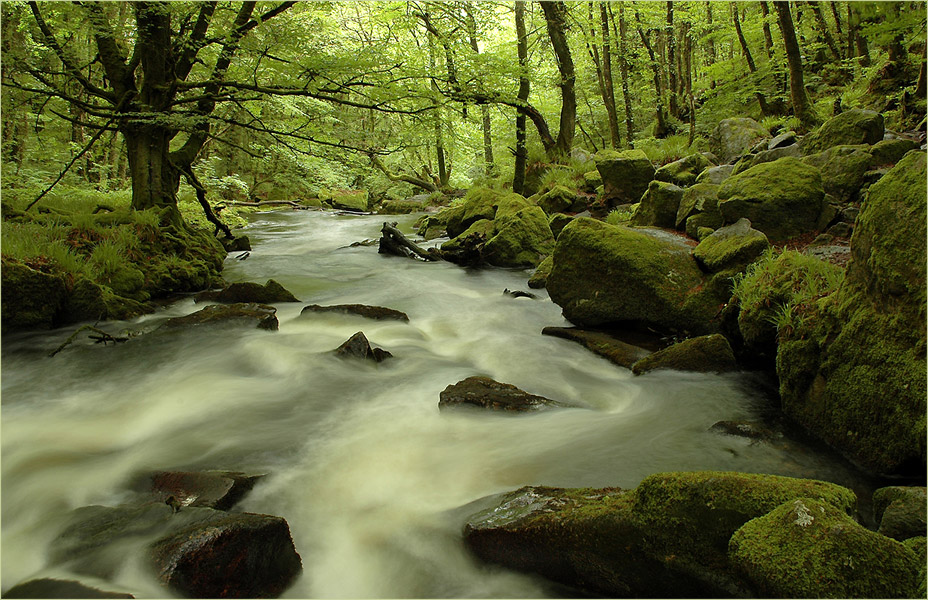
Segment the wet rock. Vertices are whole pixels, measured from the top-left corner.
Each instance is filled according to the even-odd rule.
[[[332,312],[342,314],[348,314],[376,320],[396,320],[408,322],[410,318],[404,313],[394,309],[377,306],[357,304],[346,304],[323,306],[315,304],[304,307],[301,312],[301,315],[311,313],[323,313]]]
[[[751,223],[746,219],[740,219],[734,224],[720,228],[702,240],[693,251],[693,255],[696,260],[706,271],[714,273],[729,269],[743,270],[751,263],[761,256],[770,245],[765,234],[751,227]]]
[[[755,229],[762,231],[773,241],[785,240],[815,230],[823,206],[824,194],[821,175],[818,169],[792,157],[788,157],[755,166],[726,180],[719,189],[719,209],[726,223],[733,223],[741,218],[748,218]]]
[[[695,153],[688,156],[665,165],[656,170],[654,177],[657,180],[673,184],[682,187],[687,187],[692,185],[696,182],[697,178],[703,171],[712,166],[712,164],[702,153]]]
[[[67,295],[65,280],[62,275],[42,272],[19,262],[8,260],[4,258],[0,270],[1,281],[0,286],[7,292],[3,294],[2,305],[2,322],[4,330],[27,329],[49,329],[56,325],[56,316]]]
[[[160,581],[176,593],[190,598],[275,598],[289,587],[302,570],[301,559],[294,547],[287,522],[279,517],[246,513],[234,514],[218,513],[161,539],[152,545],[150,555]]]
[[[710,148],[722,163],[729,163],[743,154],[760,141],[769,137],[769,133],[758,123],[754,120],[749,118],[730,118],[721,120],[710,136]]]
[[[525,291],[519,290],[509,290],[507,287],[503,292],[504,295],[514,298],[522,298],[537,299],[537,295]]]
[[[458,206],[446,209],[450,214],[447,220],[446,226],[449,237],[453,238],[458,236],[479,220],[484,219],[492,221],[498,216],[498,212],[505,214],[512,214],[533,204],[521,195],[509,192],[476,186],[467,190],[463,203]]]
[[[381,348],[372,347],[363,332],[357,332],[343,344],[333,351],[335,354],[342,357],[352,357],[372,360],[376,362],[380,362],[393,356],[391,353]]]
[[[255,483],[263,475],[248,475],[240,472],[218,471],[201,471],[197,472],[158,472],[150,475],[150,490],[159,501],[166,502],[173,497],[175,507],[193,506],[213,508],[219,510],[228,510],[240,500],[246,493],[252,489]]]
[[[675,226],[677,213],[684,194],[684,189],[673,184],[655,180],[649,183],[647,191],[641,198],[639,206],[630,220],[633,225],[652,226],[671,229]]]
[[[243,235],[230,239],[223,239],[220,241],[227,252],[240,252],[253,250],[248,236]]]
[[[160,326],[161,329],[169,329],[231,323],[246,325],[253,325],[259,329],[271,330],[276,331],[279,325],[276,315],[276,310],[273,306],[253,303],[237,303],[225,305],[211,305],[189,315],[169,319]]]
[[[649,350],[623,341],[606,332],[574,328],[554,327],[546,327],[542,330],[542,334],[565,339],[576,342],[598,355],[603,357],[620,366],[631,369],[634,364],[650,354]]]
[[[561,403],[538,395],[530,394],[512,385],[498,382],[486,377],[474,376],[448,386],[440,393],[439,410],[458,408],[462,405],[469,405],[491,410],[521,412],[532,411],[555,406],[565,406]]]
[[[807,155],[817,153],[838,145],[875,144],[881,141],[884,135],[884,120],[882,114],[872,111],[857,109],[853,109],[844,112],[828,120],[817,130],[806,135],[800,143],[803,154]]]
[[[914,598],[918,582],[919,565],[916,555],[898,542],[862,527],[842,510],[813,496],[786,501],[768,514],[747,523],[732,536],[729,547],[731,561],[753,585],[758,596],[784,598],[798,597],[813,598],[829,597],[850,598]]]
[[[533,289],[540,289],[546,287],[547,278],[553,266],[553,259],[550,255],[542,261],[536,269],[528,281],[528,286]]]
[[[632,367],[633,373],[637,375],[657,369],[668,369],[699,372],[725,372],[737,370],[737,364],[731,346],[725,337],[720,334],[713,334],[689,339],[654,353],[636,362]]]
[[[129,593],[107,591],[88,586],[78,581],[48,578],[40,578],[15,585],[3,594],[2,598],[63,598],[78,599],[101,598],[136,598]]]
[[[926,491],[925,487],[892,486],[881,488],[875,491],[873,496],[874,516],[879,524],[879,533],[900,541],[915,537],[926,537]]]
[[[772,442],[781,440],[784,437],[782,433],[774,430],[759,422],[739,421],[718,421],[710,427],[710,431],[722,434],[745,438],[758,442]]]
[[[245,303],[272,304],[282,302],[300,302],[294,295],[273,279],[269,279],[263,286],[253,282],[244,282],[232,283],[223,290],[203,292],[196,295],[195,300],[197,303],[206,301],[225,303]]]
[[[621,152],[606,150],[597,154],[595,158],[597,168],[602,178],[607,208],[623,204],[637,203],[654,177],[655,170],[646,154],[640,150],[632,150]]]

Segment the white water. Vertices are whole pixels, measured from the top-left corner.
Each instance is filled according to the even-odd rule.
[[[528,485],[634,487],[644,476],[659,471],[709,469],[760,472],[841,480],[849,474],[808,453],[778,449],[706,431],[718,420],[751,419],[763,401],[741,377],[661,372],[636,377],[573,343],[539,334],[544,325],[569,326],[541,289],[539,300],[505,297],[502,289],[526,289],[527,271],[467,270],[445,263],[425,263],[378,255],[375,247],[345,248],[350,242],[378,237],[382,217],[342,216],[320,212],[258,214],[248,232],[255,247],[247,261],[228,259],[224,276],[229,281],[276,279],[303,302],[278,305],[279,332],[225,328],[145,335],[113,348],[79,341],[53,358],[46,357],[73,329],[3,338],[2,382],[2,590],[34,576],[70,576],[46,563],[46,550],[72,508],[92,504],[115,505],[134,498],[127,485],[137,474],[166,469],[218,469],[268,473],[238,508],[286,517],[303,564],[303,574],[284,597],[542,597],[550,592],[535,579],[477,565],[461,547],[459,507],[484,496]],[[448,385],[480,373],[528,391],[585,407],[514,416],[475,412],[438,413],[439,392]],[[372,321],[338,314],[299,317],[302,306],[308,304],[365,303],[406,311],[410,323]],[[340,359],[328,353],[358,330],[396,357],[378,365]],[[107,589],[125,589],[143,598],[166,595],[136,558],[129,557]],[[192,300],[183,300],[133,322],[104,325],[110,330],[151,328],[164,319],[197,310]]]

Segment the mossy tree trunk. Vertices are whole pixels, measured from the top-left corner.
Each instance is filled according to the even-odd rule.
[[[555,145],[551,152],[553,158],[562,160],[569,156],[575,134],[576,120],[575,69],[566,35],[567,8],[564,2],[542,1],[541,6],[544,13],[548,36],[554,51],[560,76],[561,104],[559,130]]]

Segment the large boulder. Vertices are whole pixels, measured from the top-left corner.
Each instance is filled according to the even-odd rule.
[[[555,240],[544,211],[539,206],[529,206],[511,214],[498,215],[495,221],[496,232],[485,244],[483,254],[489,264],[504,267],[535,267],[546,257],[553,252]]]
[[[700,265],[709,272],[718,272],[731,269],[742,271],[752,262],[762,255],[770,246],[766,235],[760,231],[752,228],[750,222],[746,219],[740,219],[735,223],[717,230],[702,240],[693,251],[693,256]]]
[[[844,112],[828,120],[817,130],[805,136],[799,144],[803,154],[807,155],[818,153],[837,145],[876,144],[884,138],[884,119],[880,113],[859,109],[853,109]]]
[[[788,156],[799,157],[802,155],[797,144],[789,146],[781,147],[768,150],[763,150],[754,154],[748,155],[740,159],[734,166],[730,174],[735,175],[757,165],[768,162],[772,162]]]
[[[447,209],[450,213],[446,222],[446,227],[449,237],[453,238],[458,236],[476,222],[482,219],[493,220],[497,215],[497,210],[501,209],[503,213],[512,213],[533,204],[517,193],[476,186],[469,189],[466,194],[463,203],[458,206]]]
[[[654,179],[674,184],[681,187],[687,187],[694,184],[701,173],[713,165],[703,153],[695,153],[688,156],[660,167],[655,173]]]
[[[859,145],[857,146],[834,146],[820,153],[810,155],[805,157],[802,161],[820,169],[824,191],[838,202],[845,203],[858,199],[858,192],[864,185],[872,160],[868,146]]]
[[[708,168],[698,175],[695,183],[709,183],[719,185],[732,175],[734,165],[728,164]]]
[[[241,282],[233,283],[218,292],[203,292],[195,296],[196,303],[206,301],[225,303],[247,303],[270,304],[281,302],[300,302],[294,295],[273,279],[269,279],[264,285],[253,282]]]
[[[560,233],[554,252],[554,264],[546,286],[552,300],[561,307],[566,318],[579,327],[594,327],[611,323],[634,322],[666,330],[708,333],[714,328],[712,321],[724,299],[713,298],[703,287],[703,275],[691,255],[691,248],[682,238],[656,230],[639,230],[613,225],[587,218],[577,218]]]
[[[928,533],[926,526],[926,486],[891,486],[878,489],[874,492],[873,497],[874,518],[879,524],[879,533],[900,541],[917,537],[925,537]]]
[[[675,226],[677,213],[685,191],[675,184],[654,180],[648,185],[648,189],[640,199],[640,203],[631,220],[632,225],[652,226],[671,229]]]
[[[369,205],[369,196],[367,190],[334,190],[332,193],[330,203],[333,208],[354,212],[364,212],[368,211]]]
[[[675,220],[675,228],[679,230],[685,229],[688,218],[698,214],[709,213],[718,217],[716,227],[721,225],[721,216],[718,212],[718,185],[710,183],[697,183],[686,189],[680,201]]]
[[[815,320],[816,327],[778,347],[777,369],[784,412],[815,434],[871,470],[885,473],[903,471],[924,474],[926,454],[926,222],[926,153],[912,151],[870,189],[851,239],[851,258],[843,285],[823,303],[822,317]]]
[[[578,203],[578,196],[576,191],[562,185],[558,185],[541,195],[537,200],[538,206],[542,208],[547,215],[572,211],[578,209],[582,210],[583,202]]]
[[[742,218],[748,218],[755,229],[762,231],[773,241],[782,241],[815,230],[823,207],[824,193],[821,174],[817,168],[807,165],[797,158],[787,157],[773,162],[761,164],[731,177],[722,184],[719,190],[719,208],[725,223],[733,223]]]
[[[918,148],[919,144],[912,140],[900,138],[879,141],[870,148],[870,153],[872,157],[872,166],[878,166],[894,165],[900,160],[910,151]]]
[[[866,529],[841,510],[815,496],[786,501],[768,514],[748,522],[733,535],[730,542],[731,561],[752,585],[758,597],[793,598],[910,598],[915,596],[918,583],[919,561],[914,553],[896,541]]]
[[[731,346],[725,337],[720,334],[713,334],[688,339],[670,346],[639,360],[632,365],[632,371],[636,376],[653,370],[664,369],[699,372],[725,372],[737,370],[737,364]]]
[[[645,153],[640,150],[631,150],[620,152],[609,150],[604,150],[597,154],[595,158],[596,166],[602,178],[607,207],[613,207],[619,205],[637,203],[648,187],[648,184],[654,179],[655,169]]]
[[[410,318],[404,312],[385,307],[357,304],[346,304],[322,306],[322,305],[313,304],[303,308],[301,312],[301,316],[306,314],[332,313],[359,316],[365,318],[377,320],[396,320],[408,322]]]
[[[741,117],[724,119],[720,121],[710,136],[710,148],[722,163],[729,163],[747,152],[760,141],[770,137],[768,132],[756,121],[750,118]]]
[[[484,376],[473,376],[446,387],[440,394],[439,409],[444,410],[467,406],[498,411],[517,412],[535,411],[544,408],[563,405],[559,402],[540,396],[528,393],[513,385],[499,382]]]

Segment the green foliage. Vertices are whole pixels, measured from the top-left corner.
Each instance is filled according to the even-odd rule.
[[[789,131],[798,131],[801,125],[799,119],[793,116],[766,116],[760,122],[761,126],[769,132],[773,136]]]
[[[632,205],[630,206],[624,206],[621,208],[615,208],[610,211],[605,218],[605,222],[611,225],[628,225],[635,212],[637,205]]]
[[[694,144],[690,147],[688,135],[681,134],[669,136],[663,139],[652,138],[644,138],[635,141],[635,148],[643,151],[654,165],[659,166],[663,165],[707,149],[707,142],[700,138],[694,139]]]

